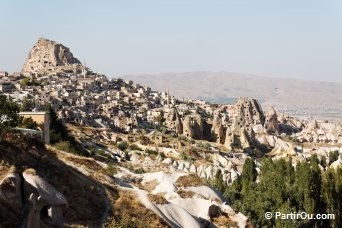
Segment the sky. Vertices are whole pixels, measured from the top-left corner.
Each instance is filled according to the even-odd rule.
[[[330,81],[342,82],[342,0],[205,0],[124,0],[28,0],[0,0],[0,70],[6,70],[10,72],[20,71],[30,49],[40,36],[47,38],[69,47],[75,56],[94,71],[105,74],[109,77],[132,74],[154,74],[170,72],[211,71],[225,71],[273,77],[293,78],[307,80]]]

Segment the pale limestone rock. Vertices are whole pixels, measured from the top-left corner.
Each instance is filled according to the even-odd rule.
[[[24,182],[24,190],[26,195],[29,196],[29,209],[28,214],[26,218],[27,227],[39,227],[40,221],[40,213],[42,209],[46,207],[49,213],[52,225],[57,226],[61,226],[63,223],[63,215],[62,210],[68,206],[68,202],[65,197],[61,193],[48,183],[44,179],[37,175],[35,171],[30,169],[23,172]]]
[[[212,165],[208,165],[206,169],[205,170],[205,174],[206,172],[207,179],[213,179],[214,178],[213,173],[213,166]]]
[[[183,125],[177,110],[175,107],[173,107],[170,112],[168,116],[166,121],[166,125],[173,130],[178,134],[182,134],[183,132]]]
[[[79,60],[73,57],[73,55],[68,48],[64,46],[53,41],[42,38],[40,38],[31,50],[26,61],[25,62],[23,67],[22,72],[32,72],[30,73],[39,72],[44,72],[56,70],[63,71],[68,71],[81,73],[84,69]]]
[[[185,167],[184,163],[183,162],[179,162],[178,168],[179,170],[183,170]]]
[[[197,172],[196,167],[192,164],[190,168],[190,173],[195,173],[196,175]]]
[[[317,120],[312,120],[308,125],[308,129],[313,130],[315,130],[319,128],[319,126]]]
[[[172,164],[172,162],[173,162],[171,158],[167,158],[163,160],[162,163],[165,164]]]
[[[272,133],[279,134],[279,124],[277,118],[277,114],[274,108],[272,107],[270,107],[270,108],[266,114],[266,118],[264,126],[265,128],[268,133]]]
[[[174,168],[175,167],[178,167],[178,162],[175,160],[173,163]]]
[[[224,131],[222,123],[222,117],[220,111],[216,111],[214,115],[213,124],[211,130],[212,139],[218,143],[224,143]]]
[[[184,119],[183,124],[183,135],[189,138],[193,138],[193,131],[192,127],[191,120],[190,116],[186,116]]]
[[[188,116],[190,115],[185,116],[183,123],[183,135],[189,138],[196,139],[203,139],[203,120],[202,116],[198,113],[197,113],[193,115],[195,116]]]

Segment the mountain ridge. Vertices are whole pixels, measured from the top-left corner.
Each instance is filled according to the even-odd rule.
[[[228,100],[246,96],[260,100],[264,106],[274,106],[280,110],[289,111],[306,109],[313,113],[318,113],[326,111],[328,109],[333,109],[342,110],[341,101],[342,103],[342,83],[312,81],[283,78],[275,78],[221,71],[222,72],[199,71],[197,72],[174,73],[133,75],[124,75],[123,78],[132,80],[142,84],[149,84],[152,88],[163,91],[169,90],[180,99],[182,97],[194,99],[201,99],[216,103],[222,103]]]

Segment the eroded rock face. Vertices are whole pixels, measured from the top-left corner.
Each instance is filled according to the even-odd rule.
[[[28,206],[26,220],[26,227],[39,227],[40,222],[42,213],[46,213],[49,219],[51,224],[55,226],[61,226],[63,223],[63,209],[69,205],[65,197],[61,193],[48,183],[42,178],[36,174],[34,170],[30,169],[23,172],[24,182],[24,189],[25,195],[28,199]]]
[[[265,117],[260,105],[258,101],[253,99],[252,100],[248,100],[248,98],[240,98],[237,102],[236,106],[235,115],[231,129],[234,133],[238,133],[242,128],[244,128],[249,132],[251,131],[254,125],[260,124],[264,124],[265,120]]]
[[[191,120],[190,116],[186,116],[184,119],[183,124],[183,135],[189,138],[193,138],[193,132]]]
[[[5,201],[11,204],[15,204],[17,206],[21,206],[22,202],[21,193],[21,179],[18,173],[9,173],[1,180],[0,185],[0,199]]]
[[[195,116],[193,124],[193,128],[194,138],[197,139],[203,139],[203,120],[202,116],[198,113],[196,113]]]
[[[274,133],[279,134],[279,125],[277,117],[277,114],[274,108],[272,107],[270,107],[270,108],[266,114],[266,119],[264,127],[268,133]]]
[[[63,226],[63,210],[68,206],[68,202],[65,197],[61,193],[48,183],[44,179],[37,175],[35,170],[31,169],[27,169],[22,176],[15,171],[11,171],[0,180],[0,200],[11,206],[12,208],[16,208],[22,212],[21,227],[32,228],[39,228],[42,220],[46,221],[50,225],[58,227]],[[44,218],[41,218],[43,214]]]
[[[332,144],[341,143],[342,141],[342,128],[340,124],[336,123],[318,123],[318,122],[314,120],[310,122],[309,122],[306,128],[305,128],[300,132],[296,134],[297,139],[302,142],[319,143],[327,143]]]
[[[202,139],[203,137],[203,121],[202,117],[199,113],[195,113],[193,117],[187,116],[185,116],[183,123],[183,135],[189,138],[198,139]]]
[[[22,69],[22,72],[39,72],[43,71],[56,70],[56,69],[69,71],[78,72],[82,71],[82,66],[80,61],[76,58],[73,55],[68,48],[64,46],[53,41],[42,38],[40,38],[35,45],[34,45],[29,53],[27,60],[26,60]]]
[[[216,112],[215,112],[213,121],[212,130],[211,128],[212,139],[218,143],[221,143],[221,145],[224,141],[224,131],[222,123],[222,117],[220,112],[218,111]]]
[[[176,108],[174,107],[173,107],[170,112],[168,116],[166,124],[168,125],[168,127],[175,131],[178,135],[179,134],[183,133],[183,125],[180,117]]]

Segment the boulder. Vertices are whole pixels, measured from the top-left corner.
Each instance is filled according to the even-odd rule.
[[[208,211],[208,215],[210,218],[211,219],[216,218],[220,216],[221,216],[222,212],[221,213],[221,208],[218,206],[214,204],[213,203],[210,207],[209,205]]]
[[[29,208],[27,218],[27,227],[39,227],[38,223],[39,225],[40,215],[45,213],[48,215],[50,223],[55,226],[61,226],[64,220],[62,212],[64,208],[68,206],[68,202],[64,196],[57,190],[51,185],[38,175],[36,174],[35,170],[29,169],[23,173],[24,181],[24,191],[26,196],[29,196]],[[44,213],[43,210],[48,210]]]

